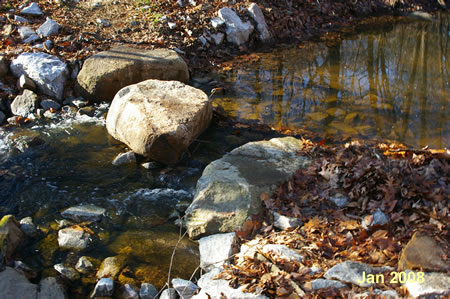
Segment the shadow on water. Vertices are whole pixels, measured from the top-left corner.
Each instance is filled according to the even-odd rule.
[[[223,107],[230,114],[242,120],[259,120],[264,123],[279,127],[306,128],[326,136],[376,138],[400,142],[416,147],[428,146],[440,148],[448,146],[450,139],[448,102],[450,97],[449,68],[449,14],[439,14],[433,22],[400,19],[387,30],[380,31],[375,24],[370,31],[347,38],[328,46],[324,43],[308,43],[300,47],[277,50],[271,53],[260,55],[261,59],[252,65],[230,71],[224,80],[230,87],[230,92],[225,96],[216,97],[215,102]]]

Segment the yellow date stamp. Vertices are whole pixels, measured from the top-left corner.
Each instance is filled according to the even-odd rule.
[[[424,283],[425,279],[425,275],[424,272],[420,272],[408,271],[396,272],[394,271],[389,273],[389,283],[394,284],[403,284],[407,282],[412,283]],[[356,281],[361,284],[367,283],[371,284],[374,283],[378,284],[385,283],[386,279],[384,274],[368,274],[363,271],[363,276],[361,280]]]

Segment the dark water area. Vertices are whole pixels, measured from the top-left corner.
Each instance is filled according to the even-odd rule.
[[[302,128],[336,139],[358,138],[374,138],[402,143],[414,147],[422,147],[428,145],[433,148],[449,147],[450,138],[449,123],[450,75],[449,14],[440,14],[431,22],[405,18],[399,18],[364,26],[366,31],[356,35],[348,35],[339,41],[306,43],[298,47],[279,49],[269,53],[261,53],[259,61],[227,72],[225,82],[229,87],[226,96],[216,96],[215,102],[223,107],[231,115],[241,120],[254,120],[277,127]]]
[[[179,238],[179,227],[174,224],[176,205],[188,203],[192,200],[196,183],[206,165],[234,148],[247,142],[265,139],[267,135],[242,129],[239,135],[221,128],[213,126],[200,136],[181,163],[174,167],[158,167],[149,171],[138,163],[125,166],[115,167],[110,163],[118,154],[127,151],[126,147],[109,136],[106,131],[103,113],[107,111],[109,105],[103,104],[96,108],[96,116],[77,115],[75,110],[62,113],[55,120],[39,120],[25,128],[0,128],[0,215],[13,214],[19,219],[30,215],[46,234],[29,242],[21,255],[25,262],[39,273],[37,278],[58,275],[52,268],[57,263],[73,264],[74,254],[58,250],[57,235],[62,209],[79,204],[95,204],[106,209],[106,215],[101,222],[89,225],[94,234],[94,247],[75,256],[87,255],[102,261],[105,257],[118,255],[128,257],[127,273],[139,282],[149,282],[161,288],[166,281],[173,250]],[[245,65],[227,72],[223,81],[229,86],[227,95],[214,97],[214,103],[222,106],[229,114],[238,118],[278,126],[307,129],[322,135],[344,140],[353,137],[386,139],[414,146],[447,147],[450,141],[448,104],[450,96],[449,75],[449,15],[440,14],[433,22],[401,19],[379,31],[375,25],[371,30],[338,41],[309,43],[298,47],[276,49],[272,52],[261,54],[258,62]],[[172,268],[172,275],[188,279],[199,263],[197,243],[184,239],[179,245]],[[70,297],[85,298],[92,289],[96,278],[88,277],[71,286]]]

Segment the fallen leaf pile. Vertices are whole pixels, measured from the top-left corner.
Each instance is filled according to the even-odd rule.
[[[274,256],[262,258],[259,252],[252,256],[235,256],[234,260],[218,278],[228,279],[233,287],[245,286],[245,291],[260,292],[272,298],[285,297],[293,298],[304,297],[337,297],[348,298],[351,294],[366,291],[355,286],[345,292],[330,288],[312,291],[309,281],[322,277],[330,267],[347,260],[357,261],[374,266],[391,266],[396,270],[400,252],[415,231],[427,231],[445,248],[447,257],[450,253],[446,243],[450,236],[449,196],[450,154],[449,150],[411,150],[399,145],[380,144],[375,147],[353,142],[340,146],[330,147],[304,140],[304,147],[298,154],[311,157],[312,161],[308,168],[298,170],[290,180],[282,184],[272,196],[265,194],[260,195],[265,207],[261,214],[246,222],[237,235],[243,244],[260,248],[266,244],[283,244],[298,251],[304,257],[303,262],[280,260]],[[305,225],[290,231],[277,231],[273,225],[273,212],[300,219]],[[387,224],[371,226],[374,211],[382,211],[390,220]],[[384,290],[395,289],[399,295],[407,295],[399,285],[390,284],[386,277],[385,283],[377,284],[377,288]],[[349,202],[340,209],[329,199],[334,196],[347,197]],[[323,271],[315,273],[310,270],[313,265]],[[363,223],[369,228],[363,229]],[[279,270],[274,271],[274,264]]]

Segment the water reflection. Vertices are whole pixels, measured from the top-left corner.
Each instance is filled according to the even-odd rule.
[[[230,92],[224,97],[216,98],[217,103],[221,105],[231,114],[241,119],[257,120],[277,126],[302,127],[329,135],[348,137],[358,136],[369,138],[377,137],[402,142],[412,146],[423,146],[428,145],[441,148],[449,145],[449,135],[448,101],[450,97],[449,74],[449,14],[440,14],[434,22],[408,21],[401,19],[388,30],[367,32],[339,42],[331,47],[320,44],[309,44],[300,49],[294,48],[279,50],[269,54],[262,54],[260,61],[243,69],[237,69],[230,72],[225,80],[231,85]]]

